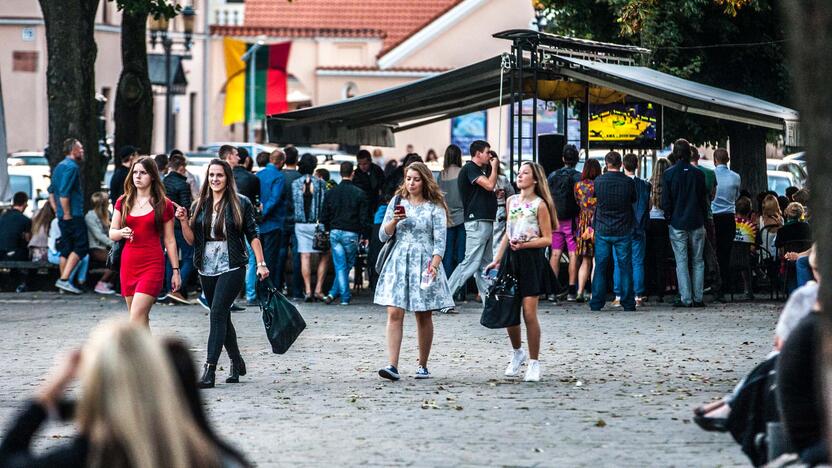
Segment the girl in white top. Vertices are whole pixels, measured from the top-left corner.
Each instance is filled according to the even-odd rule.
[[[557,283],[545,255],[545,249],[551,245],[553,230],[557,229],[557,217],[543,168],[538,163],[526,162],[520,166],[516,181],[521,194],[510,197],[507,201],[507,230],[494,261],[485,268],[486,272],[499,266],[504,255],[508,255],[509,268],[513,271],[517,280],[517,296],[522,298],[523,319],[527,329],[528,355],[521,347],[521,326],[508,327],[507,332],[513,348],[510,362],[504,374],[508,376],[517,376],[522,365],[529,360],[524,381],[540,381],[540,365],[538,359],[541,331],[537,316],[539,296],[551,294],[557,290]]]

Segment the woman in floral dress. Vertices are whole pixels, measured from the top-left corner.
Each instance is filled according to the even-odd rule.
[[[375,303],[387,307],[388,314],[387,331],[387,341],[390,365],[379,370],[379,376],[394,381],[399,379],[398,363],[402,339],[403,321],[406,309],[415,313],[419,346],[419,366],[414,377],[421,379],[430,377],[427,366],[433,335],[432,311],[454,306],[441,261],[445,250],[447,218],[447,207],[441,192],[430,171],[424,163],[416,162],[407,167],[403,183],[387,208],[379,233],[380,241],[385,242],[395,234],[396,238],[392,251],[380,271],[374,299]]]
[[[575,186],[575,198],[580,210],[578,217],[577,239],[577,253],[581,260],[578,278],[578,289],[577,302],[582,302],[586,300],[584,292],[593,268],[594,246],[594,232],[593,225],[596,203],[594,181],[601,173],[600,163],[594,159],[588,159],[584,166],[581,179]]]

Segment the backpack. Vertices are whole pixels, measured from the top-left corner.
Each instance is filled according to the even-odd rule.
[[[564,167],[552,173],[549,178],[549,186],[554,202],[557,213],[559,219],[570,219],[575,217],[580,211],[575,198],[574,191],[574,187],[575,183],[574,179],[575,169]]]

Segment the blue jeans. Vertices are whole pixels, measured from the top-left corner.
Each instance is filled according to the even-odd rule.
[[[675,257],[678,288],[682,303],[689,305],[693,302],[703,302],[704,277],[704,258],[705,230],[704,226],[693,230],[679,230],[669,225],[669,235],[671,244]],[[692,265],[692,279],[689,267],[689,260]]]
[[[181,230],[174,230],[175,239],[179,253],[179,260],[181,284],[180,288],[184,296],[191,274],[194,270],[193,261],[194,251],[193,246],[189,245],[185,240]],[[166,254],[165,257],[165,279],[160,296],[166,294],[169,290],[171,282],[172,272],[172,267]]]
[[[332,257],[335,273],[335,280],[329,294],[334,298],[341,297],[341,303],[349,303],[351,298],[351,294],[349,282],[349,273],[354,265],[358,248],[359,234],[352,232],[333,229],[330,234],[330,238]]]
[[[465,226],[464,223],[447,229],[446,234],[446,243],[445,250],[442,261],[446,276],[450,277],[456,267],[465,257],[465,243],[466,239],[465,232]]]
[[[592,297],[590,301],[590,309],[596,311],[602,309],[606,301],[607,283],[607,273],[611,257],[615,257],[615,262],[620,265],[620,272],[619,281],[621,292],[621,304],[624,309],[630,311],[635,310],[635,303],[632,279],[632,235],[620,236],[605,236],[595,233],[595,251],[594,255],[595,271],[592,281]]]
[[[806,284],[809,281],[814,279],[808,256],[804,256],[798,258],[796,262],[796,288],[799,288]]]
[[[644,232],[634,232],[632,236],[631,247],[633,289],[636,297],[641,297],[646,295],[645,282],[645,272],[644,265],[645,255],[646,237]],[[620,275],[618,258],[614,256],[614,275],[613,279],[615,296],[620,298],[622,295],[620,284]]]
[[[78,260],[79,261],[70,273],[68,280],[71,282],[76,281],[83,285],[86,281],[89,268],[89,255],[86,255]],[[60,252],[49,250],[47,259],[51,264],[60,265]]]
[[[248,262],[245,279],[245,284],[246,298],[248,302],[253,302],[257,299],[256,292],[257,273],[256,262],[256,258],[250,244],[247,239],[245,241],[248,252]]]

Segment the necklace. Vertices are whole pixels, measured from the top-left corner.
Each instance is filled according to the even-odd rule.
[[[143,201],[145,202],[139,202],[138,205],[139,209],[146,207],[150,200],[150,197],[147,198]]]

